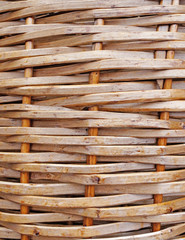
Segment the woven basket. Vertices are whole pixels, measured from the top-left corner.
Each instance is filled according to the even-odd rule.
[[[16,1],[0,0],[0,7],[0,95],[0,226],[0,239],[45,240],[91,239],[102,240],[146,240],[185,239],[185,211],[185,69],[185,0],[103,0],[30,0]]]

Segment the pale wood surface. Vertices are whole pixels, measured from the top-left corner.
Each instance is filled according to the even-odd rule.
[[[176,240],[184,239],[185,223],[185,69],[185,0],[94,0],[15,0],[0,0],[0,186],[0,239],[45,240],[81,240],[85,239],[108,240]],[[159,201],[154,200],[154,195],[160,197]],[[34,24],[28,24],[29,20],[34,19]]]

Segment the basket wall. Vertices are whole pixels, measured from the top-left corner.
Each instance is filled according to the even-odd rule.
[[[16,1],[0,0],[0,9],[0,150],[0,239],[44,240],[73,239],[135,240],[184,239],[185,225],[185,124],[185,0],[100,0],[32,0]]]

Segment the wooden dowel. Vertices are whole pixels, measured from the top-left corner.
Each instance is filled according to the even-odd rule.
[[[20,175],[20,182],[23,183],[29,183],[29,173],[27,172],[21,172]],[[22,143],[21,146],[21,153],[29,153],[30,151],[30,144],[28,143]],[[26,78],[34,76],[33,75],[33,69],[31,68],[26,68],[24,73],[24,77]],[[23,96],[22,101],[23,104],[31,104],[31,96]],[[30,119],[23,119],[22,122],[22,127],[29,127],[31,126],[31,122]],[[21,205],[21,214],[28,214],[29,212],[29,207],[25,205]],[[33,42],[31,41],[27,41],[25,44],[25,49],[33,49]],[[26,20],[26,25],[29,25],[34,24],[34,18],[30,17],[29,16]],[[29,240],[29,236],[25,235],[21,235],[21,240]]]
[[[98,71],[94,72],[91,72],[89,76],[89,84],[98,84],[99,82],[100,76],[100,72]],[[85,197],[94,197],[95,195],[95,187],[91,185],[87,186],[85,186]],[[89,155],[91,156],[87,156],[87,164],[90,165],[95,165],[97,160],[96,156],[94,155]],[[98,128],[89,128],[88,133],[89,136],[97,136],[98,134]],[[91,218],[86,218],[85,216],[83,223],[84,226],[92,226],[93,224],[93,219]],[[101,43],[94,43],[93,46],[92,50],[102,50],[103,48],[103,44]],[[95,21],[95,25],[104,25],[104,20],[102,19],[98,19]],[[97,106],[93,106],[89,108],[89,111],[98,111],[98,107]]]
[[[163,87],[163,89],[172,89],[172,79],[165,79]],[[155,194],[154,197],[154,203],[162,203],[163,199],[163,195],[161,194]],[[166,146],[167,144],[167,138],[159,138],[157,142],[158,146]],[[169,120],[169,112],[161,112],[160,117],[161,120]],[[159,223],[153,223],[152,226],[153,231],[160,231],[161,229],[161,224]],[[166,59],[174,59],[175,51],[167,51]],[[156,164],[156,171],[158,172],[165,171],[165,165]],[[170,26],[169,31],[172,32],[177,32],[178,30],[178,25],[176,24],[174,24]],[[173,0],[172,3],[172,5],[179,5],[179,0]]]

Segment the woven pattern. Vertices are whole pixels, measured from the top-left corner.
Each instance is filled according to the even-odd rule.
[[[185,231],[185,83],[185,0],[169,0],[32,0],[16,1],[0,0],[0,7],[0,170],[0,239],[40,240],[77,239],[135,240],[182,239]]]

